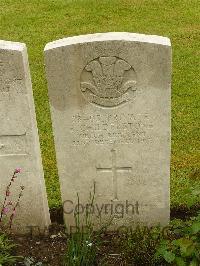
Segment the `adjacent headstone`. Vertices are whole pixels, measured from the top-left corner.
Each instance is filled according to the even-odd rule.
[[[115,229],[124,225],[128,226],[138,222],[150,225],[161,223],[163,225],[169,222],[169,188],[170,166],[170,110],[171,50],[170,39],[163,37],[129,33],[104,33],[66,38],[47,44],[45,48],[45,60],[56,150],[58,166],[66,224],[69,226],[73,224],[73,212],[85,213],[88,208],[89,197],[95,183],[95,197],[93,207],[89,210],[97,220],[101,216],[102,223],[112,220],[112,225]],[[79,199],[79,208],[77,204],[77,192]]]
[[[5,41],[0,41],[0,169],[0,201],[2,206],[7,185],[9,184],[13,171],[19,167],[23,170],[14,181],[11,188],[11,193],[9,197],[13,204],[17,202],[17,199],[20,192],[20,186],[24,186],[23,195],[20,200],[20,204],[17,208],[13,223],[13,229],[20,233],[37,232],[43,233],[50,223],[50,219],[47,200],[42,164],[41,158],[39,141],[37,128],[31,81],[29,70],[27,51],[25,44]],[[7,214],[8,218],[12,212]]]

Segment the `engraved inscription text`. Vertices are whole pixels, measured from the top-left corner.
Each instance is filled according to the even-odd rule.
[[[84,145],[88,143],[99,144],[111,144],[115,143],[123,144],[140,143],[146,141],[151,141],[151,128],[153,127],[153,123],[150,119],[148,114],[137,115],[131,114],[105,114],[97,113],[92,115],[80,114],[78,113],[72,117],[72,124],[70,129],[72,138],[72,145]]]

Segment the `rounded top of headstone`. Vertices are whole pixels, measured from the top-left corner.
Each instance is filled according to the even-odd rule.
[[[2,40],[0,40],[0,49],[11,50],[24,51],[22,50],[26,49],[26,45],[23,43],[18,42],[14,42]]]
[[[82,43],[86,43],[91,42],[119,40],[120,41],[131,41],[149,43],[153,43],[162,45],[167,46],[171,46],[170,40],[169,38],[155,35],[148,35],[136,33],[120,32],[110,32],[106,33],[99,33],[84,35],[82,35],[71,37],[61,39],[48,43],[45,47],[45,51],[57,48],[64,46]]]

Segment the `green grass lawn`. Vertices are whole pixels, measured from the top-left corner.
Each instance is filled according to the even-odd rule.
[[[175,206],[183,204],[190,206],[200,202],[200,82],[199,74],[200,70],[200,54],[199,50],[200,42],[200,5],[198,0],[92,0],[0,0],[0,39],[23,42],[28,46],[29,57],[33,86],[44,168],[50,207],[54,207],[61,204],[59,187],[52,133],[46,81],[44,71],[43,49],[46,43],[64,37],[82,34],[115,31],[123,31],[167,36],[171,39],[173,51],[173,72],[172,95],[172,149],[171,172],[171,205]]]

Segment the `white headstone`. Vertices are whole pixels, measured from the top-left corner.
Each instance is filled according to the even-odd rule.
[[[17,200],[20,190],[20,186],[24,186],[23,196],[20,200],[20,204],[17,208],[15,217],[13,221],[13,230],[27,234],[31,230],[43,230],[50,224],[50,220],[43,172],[38,134],[36,120],[31,81],[29,70],[27,51],[25,44],[5,41],[0,41],[0,165],[1,169],[0,174],[0,201],[2,206],[7,185],[8,185],[14,170],[19,167],[22,168],[22,172],[18,176],[13,183],[11,187],[11,194],[8,200],[11,199],[14,204]]]
[[[94,207],[93,211],[96,216],[101,213],[102,223],[109,220],[112,215],[114,228],[124,225],[131,225],[134,221],[150,225],[160,223],[164,225],[169,221],[169,188],[170,166],[170,114],[171,50],[170,39],[163,37],[129,33],[101,33],[67,38],[47,44],[45,48],[45,60],[56,150],[58,168],[65,214],[65,220],[68,226],[73,223],[73,217],[72,210],[76,210],[77,194],[79,194],[80,208],[81,213],[86,211],[81,205],[85,206],[88,201],[94,182],[96,187]]]

